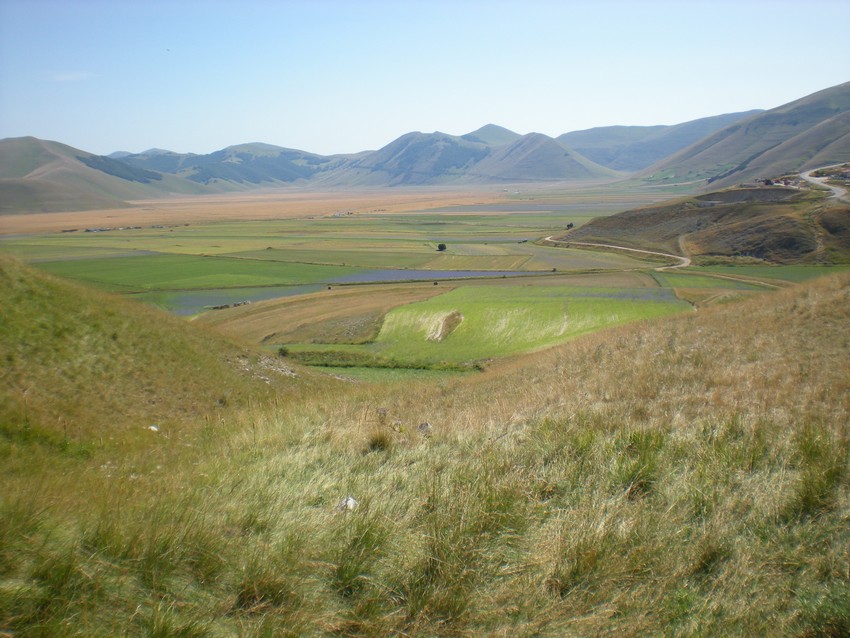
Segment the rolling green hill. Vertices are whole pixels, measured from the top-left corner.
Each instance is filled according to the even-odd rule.
[[[202,187],[177,177],[131,166],[115,159],[96,155],[56,142],[40,140],[32,137],[0,139],[0,214],[13,214],[21,212],[45,212],[94,209],[126,206],[127,200],[157,197],[170,193],[198,193],[204,191]]]
[[[561,144],[553,138],[537,133],[532,133],[521,137],[512,143],[495,148],[488,156],[469,170],[470,174],[476,177],[507,182],[547,180],[563,180],[611,178],[621,174],[601,166]]]
[[[703,182],[711,184],[713,188],[729,186],[762,178],[771,178],[816,167],[850,160],[850,82],[815,93],[732,124],[649,168],[642,175],[647,181],[655,183]]]
[[[430,134],[414,132],[403,135],[384,147],[341,169],[335,179],[342,181],[358,181],[358,177],[368,183],[378,185],[418,185],[444,182],[461,176],[490,152],[486,144],[438,132]]]
[[[250,143],[232,146],[206,155],[184,154],[158,151],[120,157],[120,161],[136,167],[176,174],[190,181],[208,185],[229,182],[242,185],[256,185],[269,182],[288,183],[300,180],[309,180],[317,171],[328,170],[339,164],[339,159],[261,143]]]
[[[610,178],[619,174],[600,166],[565,147],[552,138],[534,133],[517,137],[509,131],[491,125],[474,133],[459,137],[436,132],[432,134],[410,133],[349,166],[341,167],[339,180],[350,181],[353,174],[359,174],[361,180],[372,184],[401,185],[415,185],[449,183],[490,183]]]

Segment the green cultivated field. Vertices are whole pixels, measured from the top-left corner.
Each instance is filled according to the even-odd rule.
[[[744,267],[656,270],[660,262],[535,244],[575,217],[561,209],[543,210],[538,198],[529,212],[467,207],[462,211],[217,224],[0,238],[0,638],[91,636],[182,638],[301,636],[559,637],[566,636],[841,637],[850,635],[850,272],[792,285],[829,269]],[[422,281],[328,284],[330,278],[405,273],[407,267]],[[149,307],[156,304],[179,314],[251,298],[253,303],[199,314],[190,322]],[[448,267],[482,269],[476,279],[435,281]],[[590,197],[573,212],[595,214]],[[510,265],[525,276],[494,275]],[[41,270],[87,282],[66,282]],[[37,269],[3,253],[26,257]]]
[[[578,216],[560,212],[482,212],[476,209],[474,214],[446,211],[246,222],[234,222],[104,230],[100,232],[74,232],[0,238],[0,249],[33,263],[50,273],[87,282],[102,288],[127,293],[143,293],[138,297],[182,314],[196,312],[203,306],[234,302],[237,289],[244,299],[265,299],[279,288],[322,285],[362,272],[366,277],[376,270],[476,271],[565,272],[636,269],[646,264],[630,257],[573,250],[555,250],[532,243],[538,239],[561,230],[568,223],[581,224],[587,217],[584,211]],[[438,243],[448,244],[445,252],[436,251]],[[193,306],[193,298],[204,301]]]
[[[458,271],[474,271],[479,278],[495,272],[495,278],[446,283],[444,293],[413,303],[391,301],[363,311],[357,297],[347,299],[348,315],[317,309],[314,316],[298,315],[299,324],[289,325],[286,306],[262,320],[263,345],[286,346],[293,358],[313,365],[373,368],[464,368],[486,360],[544,348],[602,328],[689,310],[693,306],[719,302],[774,288],[760,285],[758,279],[798,281],[829,271],[818,267],[709,267],[654,273],[657,263],[624,253],[552,247],[535,243],[544,237],[561,233],[567,224],[581,225],[594,216],[611,213],[610,207],[583,200],[571,206],[553,200],[459,207],[388,214],[364,214],[267,221],[247,221],[108,229],[0,238],[0,249],[22,258],[55,275],[83,281],[109,291],[132,294],[134,298],[184,316],[196,315],[211,307],[251,300],[259,311],[263,300],[320,292],[331,287],[397,278],[430,282]],[[214,323],[226,323],[228,333],[241,336],[239,322],[252,318],[245,306],[216,312]],[[288,343],[281,335],[303,335],[310,332],[309,343]],[[500,273],[540,275],[530,278],[503,277]],[[380,295],[379,288],[363,289],[364,295]],[[361,324],[375,331],[364,338]],[[357,337],[340,335],[340,325]]]
[[[735,290],[765,290],[765,287],[756,283],[752,283],[708,276],[701,274],[670,272],[654,272],[653,276],[661,286],[673,288],[719,288]]]
[[[743,266],[712,266],[700,267],[699,270],[711,273],[730,275],[741,275],[755,278],[786,281],[798,283],[830,274],[850,270],[850,266],[845,265],[823,266],[799,265],[747,265]]]
[[[332,266],[298,263],[288,263],[230,258],[217,256],[173,255],[146,255],[137,257],[109,258],[42,263],[40,267],[49,272],[66,277],[90,282],[106,289],[136,291],[159,290],[190,290],[258,286],[279,286],[314,283],[324,281],[333,276],[339,276],[353,273],[354,269]]]
[[[668,291],[657,289],[641,289],[640,299],[629,290],[603,289],[578,289],[536,286],[532,287],[512,286],[499,288],[472,286],[465,286],[441,296],[399,308],[389,313],[376,343],[380,351],[393,351],[406,358],[433,360],[462,361],[484,357],[497,357],[536,349],[605,327],[682,311],[690,307],[676,299]],[[460,322],[448,335],[441,337],[441,333],[451,329],[452,316],[459,316]]]
[[[298,359],[329,364],[390,364],[402,367],[422,367],[464,364],[531,351],[563,342],[580,335],[607,327],[687,311],[691,305],[676,298],[668,288],[581,288],[543,285],[527,286],[516,284],[501,286],[464,285],[442,295],[396,308],[386,315],[381,331],[373,343],[359,346],[295,346],[293,353]]]

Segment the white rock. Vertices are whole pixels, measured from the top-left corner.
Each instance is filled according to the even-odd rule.
[[[336,510],[341,511],[352,511],[356,509],[359,504],[353,497],[349,495],[344,499],[336,506]]]

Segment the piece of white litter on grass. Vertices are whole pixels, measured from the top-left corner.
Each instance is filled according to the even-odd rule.
[[[158,432],[159,430],[158,426],[154,424],[154,425],[149,426],[149,430],[154,432]]]
[[[359,504],[353,497],[349,495],[344,499],[336,506],[336,510],[341,511],[352,511],[357,508]]]

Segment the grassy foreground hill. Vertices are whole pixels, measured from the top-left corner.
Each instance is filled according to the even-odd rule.
[[[40,441],[65,447],[70,443],[88,445],[94,440],[157,424],[158,429],[190,425],[229,406],[244,406],[253,400],[264,400],[295,385],[293,372],[276,360],[226,340],[217,334],[189,326],[182,320],[141,305],[51,277],[5,255],[0,255],[0,358],[3,362],[0,396],[0,437],[11,446],[17,441]]]
[[[249,405],[171,437],[153,436],[123,451],[121,427],[109,428],[115,443],[78,455],[14,434],[23,424],[5,414],[6,432],[0,439],[0,548],[0,632],[18,636],[348,636],[585,635],[843,636],[850,632],[850,355],[850,277],[839,276],[690,315],[600,332],[552,350],[508,362],[470,379],[379,388],[363,384],[334,384]],[[191,326],[146,322],[135,339],[124,329],[136,311],[97,297],[104,311],[92,310],[87,292],[37,276],[15,262],[4,263],[4,286],[18,291],[14,311],[28,314],[30,323],[7,319],[12,308],[3,295],[4,325],[33,326],[33,333],[3,332],[5,352],[24,343],[77,345],[77,356],[61,356],[31,376],[31,395],[61,386],[79,356],[118,342],[141,385],[161,375],[153,350],[179,367],[180,358],[204,363],[194,376],[217,385],[215,361],[226,358],[215,341],[186,335]],[[180,377],[154,394],[178,409]],[[14,356],[33,366],[45,352],[31,348]],[[67,314],[74,333],[55,334]],[[73,297],[90,313],[74,319]],[[110,345],[103,362],[119,354]]]

